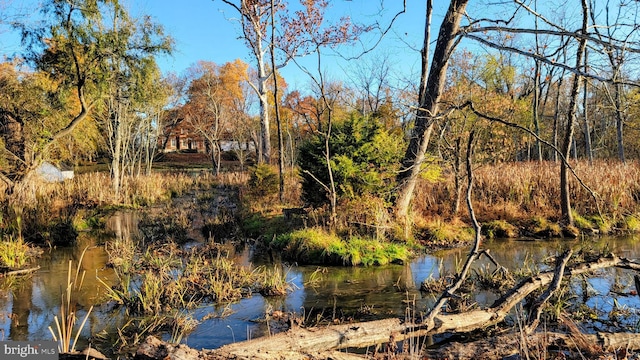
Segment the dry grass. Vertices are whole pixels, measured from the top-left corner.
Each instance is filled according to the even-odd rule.
[[[475,180],[473,197],[475,210],[480,220],[486,222],[499,219],[511,222],[522,222],[536,216],[549,219],[558,219],[560,205],[559,164],[550,162],[520,162],[491,165],[484,165],[474,170]],[[638,162],[621,163],[600,161],[590,165],[584,161],[572,164],[580,177],[598,196],[599,204],[604,215],[613,221],[621,221],[627,215],[639,212],[638,201],[640,197],[640,166]],[[451,203],[455,196],[452,174],[443,174],[443,180],[436,183],[424,181],[418,185],[414,202],[414,212],[418,217],[431,218],[438,216],[448,218],[465,215],[467,208],[461,207],[460,214],[452,214]],[[571,179],[571,194],[572,204],[576,212],[583,215],[597,215],[597,207],[593,198],[575,179]]]
[[[208,172],[201,172],[197,175],[180,172],[158,172],[148,176],[129,177],[124,182],[120,198],[114,198],[109,174],[104,172],[79,174],[72,180],[57,184],[44,183],[34,179],[27,179],[16,188],[3,213],[0,230],[19,239],[22,229],[32,229],[37,233],[48,233],[53,217],[69,224],[83,222],[78,216],[93,216],[86,210],[114,206],[139,207],[160,203],[195,189],[208,189],[214,186],[238,186],[245,213],[258,214],[263,224],[265,219],[282,219],[282,208],[302,206],[299,176],[295,171],[287,171],[285,178],[286,182],[284,200],[281,204],[277,193],[257,197],[247,188],[248,172],[226,172],[217,177]],[[557,221],[559,214],[559,163],[518,162],[479,166],[475,171],[474,204],[479,220],[484,223],[500,220],[519,225],[525,224],[536,218]],[[597,207],[593,198],[575,179],[571,179],[571,197],[576,217],[602,232],[618,228],[632,231],[640,227],[638,202],[640,198],[640,166],[639,162],[609,163],[602,161],[590,165],[584,161],[573,164],[577,173],[598,196],[598,203],[606,219],[595,218]],[[391,206],[378,198],[363,197],[339,203],[337,231],[345,235],[359,235],[377,238],[404,238],[404,231],[394,223],[389,211]],[[415,224],[429,224],[438,219],[447,223],[467,217],[464,200],[457,214],[451,212],[456,193],[452,175],[444,172],[438,181],[421,180],[416,189],[413,210]],[[308,226],[327,226],[328,215],[322,208],[308,213],[305,219]],[[282,227],[281,221],[275,221],[274,226]]]

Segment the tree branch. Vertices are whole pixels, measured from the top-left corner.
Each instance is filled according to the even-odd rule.
[[[553,279],[546,291],[537,298],[529,310],[528,323],[525,332],[529,334],[533,333],[539,324],[543,304],[544,305],[559,288],[563,277],[566,265],[573,253],[571,249],[568,249],[560,258],[556,258],[556,266]]]
[[[547,57],[522,50],[514,47],[496,44],[474,34],[466,34],[465,37],[475,40],[483,44],[496,49],[510,52],[522,55],[552,66],[561,68],[577,75],[593,79],[607,83],[622,84],[636,87],[640,87],[640,83],[623,80],[616,80],[613,78],[605,78],[597,75],[584,72],[569,65],[563,64],[547,58]]]
[[[567,159],[558,148],[549,142],[543,139],[533,131],[520,125],[498,118],[490,116],[479,111],[475,108],[472,101],[468,101],[460,106],[453,108],[460,110],[467,107],[476,115],[492,122],[497,122],[507,126],[519,129],[528,133],[542,143],[554,150],[559,156],[561,160],[571,172],[582,187],[591,195],[594,200],[599,216],[602,217],[602,213],[600,207],[597,196],[593,190],[585,184],[583,180],[578,176],[574,169],[569,163]]]

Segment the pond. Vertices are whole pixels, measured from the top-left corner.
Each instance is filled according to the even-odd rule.
[[[266,321],[265,313],[294,313],[307,320],[321,318],[339,321],[368,320],[392,317],[405,317],[408,311],[418,315],[426,311],[434,301],[433,295],[420,291],[420,285],[425,279],[438,277],[441,272],[451,272],[460,267],[466,258],[467,249],[455,249],[419,256],[407,264],[376,267],[325,267],[279,264],[287,273],[287,277],[296,287],[287,297],[263,297],[258,294],[231,304],[202,306],[188,312],[200,324],[182,340],[193,348],[216,348],[228,343],[263,336],[273,330],[273,318],[271,325]],[[106,266],[107,255],[101,243],[105,241],[94,234],[82,233],[75,247],[47,250],[40,262],[41,269],[29,277],[1,280],[14,282],[10,287],[5,283],[0,292],[0,340],[51,340],[49,326],[55,326],[54,319],[60,306],[61,292],[66,283],[69,260],[77,261],[86,247],[82,268],[86,274],[78,302],[79,318],[83,317],[89,307],[100,303],[104,298],[105,290],[98,278],[107,283],[113,282],[114,272]],[[594,276],[573,279],[571,285],[573,295],[567,297],[569,303],[583,302],[591,309],[590,328],[601,330],[620,325],[635,329],[639,323],[640,298],[634,296],[633,273],[611,268]],[[542,264],[569,247],[603,249],[628,258],[640,257],[640,244],[635,236],[622,236],[569,240],[493,240],[483,244],[500,264],[511,270]],[[126,321],[122,312],[114,311],[113,306],[102,304],[93,310],[82,335],[87,339],[90,335],[118,333],[116,329]],[[119,213],[109,219],[104,236],[139,237],[136,215]],[[475,291],[472,300],[480,306],[491,304],[496,298],[495,294],[485,291]],[[247,247],[238,251],[234,256],[235,261],[248,265],[254,257],[252,249]],[[473,267],[479,271],[491,265],[483,258]],[[615,309],[620,317],[612,318]]]

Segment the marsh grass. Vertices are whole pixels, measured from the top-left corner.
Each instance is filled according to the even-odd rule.
[[[257,269],[257,275],[260,283],[258,292],[264,296],[284,296],[297,288],[292,281],[288,279],[289,267],[285,270],[277,264],[271,267],[264,266]]]
[[[208,189],[224,181],[231,181],[232,174],[219,179],[205,173],[196,177],[183,173],[153,173],[147,176],[134,176],[125,178],[120,197],[116,198],[112,189],[109,174],[104,172],[78,174],[72,179],[59,183],[48,183],[38,180],[36,176],[28,177],[16,187],[13,194],[7,198],[5,193],[0,192],[0,203],[3,204],[0,230],[5,236],[22,237],[31,242],[54,245],[71,243],[76,237],[72,234],[77,230],[86,230],[102,225],[99,216],[105,214],[103,210],[107,208],[137,208],[165,202],[174,197],[182,195],[193,189]]]
[[[482,230],[488,238],[514,238],[519,236],[519,232],[516,226],[513,225],[504,220],[493,220],[489,222],[482,225]]]
[[[87,249],[85,248],[82,253],[76,266],[75,273],[72,269],[73,260],[69,260],[66,289],[61,295],[61,303],[59,311],[59,315],[54,316],[55,326],[55,330],[50,326],[48,328],[54,340],[58,342],[58,346],[60,353],[67,353],[74,352],[79,337],[91,313],[93,306],[90,307],[83,318],[77,329],[73,329],[76,325],[78,318],[77,300],[76,296],[82,286],[85,274],[81,269],[81,264]]]
[[[441,217],[437,217],[427,221],[420,221],[415,224],[415,237],[430,246],[439,246],[448,247],[457,244],[470,242],[473,238],[472,228],[457,219],[453,219],[453,221],[447,221]]]
[[[640,231],[640,220],[638,216],[639,215],[628,215],[626,216],[625,216],[622,222],[622,228],[626,230],[632,232],[636,232]]]
[[[268,244],[271,248],[283,251],[283,256],[287,259],[306,264],[332,264],[354,266],[386,265],[392,263],[403,263],[411,257],[411,250],[406,244],[389,241],[381,241],[355,236],[344,239],[321,228],[306,228],[277,236]]]
[[[422,281],[420,289],[425,292],[432,294],[437,294],[442,292],[446,290],[446,289],[453,280],[453,276],[441,275],[442,276],[434,277],[430,276]]]
[[[473,276],[469,279],[482,289],[503,291],[512,288],[516,282],[514,275],[502,268],[496,269],[488,265],[485,265],[473,270]]]
[[[551,162],[518,162],[492,165],[484,165],[473,171],[475,180],[473,198],[479,220],[485,224],[493,220],[503,220],[512,224],[536,225],[531,223],[532,218],[546,219],[550,223],[558,220],[560,207],[559,164]],[[608,222],[602,226],[602,230],[610,231],[618,224],[624,224],[624,219],[630,215],[640,213],[638,202],[640,198],[640,165],[636,160],[626,163],[597,161],[590,165],[586,162],[571,162],[576,172],[591,189],[597,194],[600,207]],[[451,199],[455,198],[452,174],[444,173],[438,182],[422,181],[417,185],[413,211],[417,219],[430,219],[438,217],[449,219],[465,215],[464,208],[457,215],[451,212]],[[576,179],[571,179],[571,199],[575,212],[587,219],[591,216],[598,215],[596,203],[589,193],[577,183]],[[548,228],[548,233],[555,233]]]
[[[527,226],[530,232],[536,236],[548,238],[557,237],[562,237],[562,230],[561,226],[557,223],[551,221],[544,217],[540,216],[534,216],[527,221]]]
[[[112,249],[108,255],[117,255],[119,260],[126,257],[126,261],[111,261],[119,282],[112,286],[101,280],[101,284],[107,289],[106,296],[125,311],[129,316],[129,320],[118,329],[118,338],[115,342],[122,347],[137,345],[148,334],[164,332],[170,335],[170,340],[178,342],[199,324],[184,311],[206,304],[228,304],[252,293],[252,288],[258,289],[262,281],[257,274],[235,264],[221,245],[212,242],[186,250],[172,243],[145,245],[141,242],[121,241],[123,249]],[[227,316],[228,312],[215,316]],[[124,269],[129,269],[125,274]]]
[[[169,337],[167,341],[173,344],[179,344],[185,336],[195,329],[199,323],[194,318],[182,311],[174,311],[170,313],[157,313],[150,316],[128,318],[130,319],[117,329],[117,338],[113,340],[109,339],[105,339],[109,346],[118,346],[118,353],[128,349],[135,351],[135,347],[143,341],[148,335],[163,332],[167,333]]]
[[[221,184],[239,188],[245,220],[244,227],[252,238],[277,235],[294,228],[282,219],[282,207],[302,207],[300,177],[294,170],[285,174],[285,202],[281,205],[273,195],[262,197],[255,195],[247,185],[250,177],[248,172],[225,172],[216,177],[208,172],[200,172],[197,177],[186,173],[157,172],[147,176],[126,177],[120,198],[114,197],[108,172],[79,173],[74,179],[57,184],[44,183],[34,178],[27,179],[16,188],[11,198],[0,198],[0,202],[5,204],[0,225],[3,234],[18,238],[24,235],[24,239],[53,244],[49,237],[58,231],[73,229],[84,230],[101,225],[96,212],[86,210],[107,207],[139,207],[157,204],[196,189],[210,189]],[[473,196],[481,222],[487,223],[498,219],[514,225],[530,226],[533,216],[556,222],[559,216],[558,164],[549,162],[537,163],[518,162],[482,166],[475,171],[476,183]],[[637,231],[640,227],[635,219],[640,213],[640,165],[636,160],[625,164],[600,161],[590,165],[585,162],[573,163],[575,170],[598,196],[600,207],[606,220],[592,218],[597,214],[597,207],[590,194],[572,179],[571,196],[574,210],[601,232],[609,232],[617,230]],[[364,196],[339,203],[337,232],[349,236],[359,236],[381,240],[392,238],[403,239],[408,236],[393,221],[388,211],[390,205],[378,198]],[[417,187],[412,212],[418,231],[414,236],[421,241],[424,224],[441,219],[447,223],[466,215],[463,208],[456,215],[451,212],[451,199],[455,198],[453,175],[443,172],[436,181],[422,179]],[[327,226],[328,213],[321,208],[309,212],[308,221],[311,226]],[[443,232],[426,233],[428,239]],[[541,233],[553,236],[556,230]],[[588,223],[582,222],[578,227],[587,227]],[[65,223],[61,228],[57,222]]]
[[[0,267],[5,267],[11,269],[19,269],[31,262],[37,255],[37,251],[26,243],[22,238],[14,239],[9,238],[8,240],[0,241]]]
[[[589,193],[579,185],[575,179],[571,179],[571,196],[574,214],[580,214],[576,221],[577,227],[562,227],[558,221],[560,216],[558,164],[550,162],[525,162],[484,165],[474,172],[476,180],[473,195],[478,217],[489,237],[515,237],[522,236],[547,237],[575,237],[580,230],[587,233],[608,233],[620,230],[629,231],[640,230],[640,205],[640,164],[634,161],[626,164],[602,162],[591,165],[585,162],[572,163],[576,172],[598,196],[597,204]],[[392,206],[381,198],[367,195],[341,200],[338,206],[338,219],[333,225],[329,220],[329,212],[326,207],[307,209],[304,225],[294,223],[283,218],[282,207],[300,207],[299,186],[295,185],[299,178],[293,173],[289,174],[285,204],[279,204],[274,196],[257,197],[245,186],[241,186],[240,197],[242,205],[241,224],[245,235],[254,239],[262,239],[270,246],[274,237],[288,236],[283,234],[304,231],[303,227],[322,228],[325,232],[337,234],[341,241],[318,240],[310,235],[302,246],[294,234],[287,249],[293,259],[310,262],[306,255],[320,260],[315,263],[347,264],[360,263],[361,254],[345,245],[351,239],[361,238],[381,241],[396,240],[431,247],[453,247],[467,243],[473,239],[471,228],[466,222],[466,210],[463,206],[455,215],[450,204],[456,196],[453,175],[444,171],[437,179],[421,179],[417,187],[411,211],[412,232],[394,221]],[[374,259],[362,259],[363,263],[377,263]],[[602,211],[602,216],[597,212],[598,206]]]
[[[310,274],[308,278],[304,282],[304,286],[314,288],[320,286],[325,279],[325,275],[328,273],[328,269],[325,267],[318,267],[315,271]]]
[[[114,268],[118,281],[113,287],[101,281],[107,289],[107,297],[123,307],[132,315],[140,315],[171,312],[176,309],[191,309],[203,303],[221,303],[235,301],[252,293],[252,287],[260,285],[261,280],[256,273],[234,263],[223,246],[212,242],[186,250],[171,241],[163,244],[138,242],[124,240],[119,242],[120,248],[112,246],[108,248],[109,262]]]

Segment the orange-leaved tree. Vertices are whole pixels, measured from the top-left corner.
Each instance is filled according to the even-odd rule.
[[[241,121],[249,119],[244,112],[245,94],[243,90],[243,85],[248,79],[248,65],[239,60],[220,66],[214,63],[201,61],[189,69],[192,79],[187,91],[188,99],[181,111],[182,115],[187,123],[192,129],[206,140],[206,149],[211,158],[216,175],[220,172],[222,148],[221,143],[225,138],[230,139],[236,125]],[[237,144],[238,147],[244,144]]]

